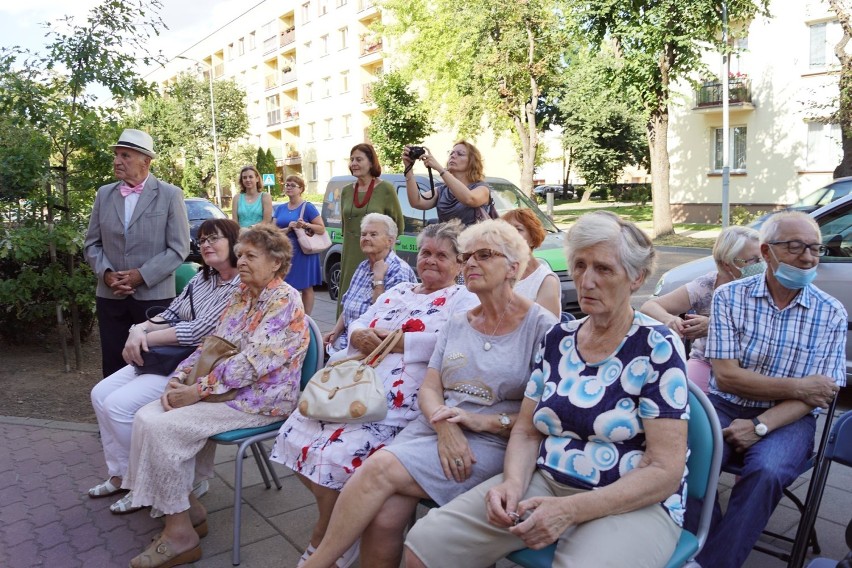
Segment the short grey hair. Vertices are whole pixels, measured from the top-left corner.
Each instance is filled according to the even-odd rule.
[[[738,256],[749,241],[755,242],[759,242],[759,235],[758,231],[752,228],[743,226],[729,226],[720,233],[715,242],[712,253],[714,259],[717,265],[725,263],[729,264],[733,263],[734,259]]]
[[[761,244],[767,244],[778,239],[781,223],[786,220],[797,220],[795,219],[805,220],[813,229],[818,238],[821,234],[819,226],[813,218],[807,214],[800,211],[783,211],[772,215],[765,221],[760,230],[760,240]]]
[[[565,240],[565,249],[568,262],[569,273],[573,271],[573,259],[577,252],[602,243],[612,243],[618,252],[619,261],[632,281],[641,276],[643,280],[651,276],[656,268],[657,256],[650,238],[632,222],[624,219],[608,211],[596,211],[582,215],[569,230]]]
[[[489,219],[467,227],[458,238],[461,249],[465,249],[471,243],[477,241],[483,241],[492,249],[503,254],[509,263],[518,263],[518,268],[515,280],[519,280],[524,272],[528,263],[530,255],[530,248],[527,242],[511,224],[501,219]]]
[[[388,236],[394,241],[396,241],[398,234],[398,228],[396,222],[388,216],[383,214],[374,212],[366,214],[362,219],[360,226],[361,230],[363,231],[367,224],[376,224],[385,226]]]
[[[453,219],[443,223],[430,224],[418,234],[416,241],[419,249],[425,239],[432,239],[438,241],[446,241],[450,244],[454,254],[458,255],[461,251],[459,244],[459,236],[464,228],[464,226],[459,219]]]

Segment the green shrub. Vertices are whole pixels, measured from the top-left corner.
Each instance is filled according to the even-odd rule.
[[[747,225],[759,217],[768,214],[764,211],[757,211],[753,212],[739,204],[730,211],[730,224],[742,226]],[[719,222],[721,223],[721,217]]]

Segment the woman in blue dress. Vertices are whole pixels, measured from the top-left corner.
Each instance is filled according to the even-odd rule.
[[[292,266],[286,277],[285,281],[301,293],[305,313],[310,315],[314,304],[314,293],[313,286],[321,284],[322,276],[320,267],[319,254],[307,254],[303,253],[298,243],[297,236],[293,228],[309,229],[315,233],[326,231],[321,215],[313,204],[304,200],[302,195],[305,190],[305,182],[300,176],[290,175],[285,180],[284,192],[289,201],[276,209],[274,215],[274,222],[287,233],[290,238],[293,249]]]

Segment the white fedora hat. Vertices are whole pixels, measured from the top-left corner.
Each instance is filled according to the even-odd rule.
[[[156,154],[154,151],[153,139],[149,134],[143,131],[135,129],[125,129],[122,133],[117,143],[111,146],[111,148],[122,147],[128,148],[139,152],[152,158],[156,158]]]

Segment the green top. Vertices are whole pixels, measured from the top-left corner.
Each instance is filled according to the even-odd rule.
[[[386,181],[380,181],[375,187],[368,203],[362,208],[356,207],[353,199],[354,191],[354,184],[347,185],[341,191],[341,220],[343,239],[343,248],[341,262],[340,286],[338,298],[338,315],[340,311],[340,302],[349,285],[353,274],[359,263],[363,261],[365,257],[360,248],[360,229],[361,221],[367,213],[379,213],[384,214],[396,221],[400,235],[404,234],[404,219],[399,201],[394,186]]]

